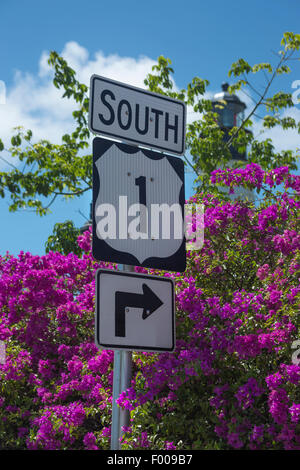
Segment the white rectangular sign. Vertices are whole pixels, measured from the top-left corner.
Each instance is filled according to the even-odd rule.
[[[89,129],[94,133],[132,143],[180,155],[184,153],[185,147],[186,107],[184,102],[154,93],[103,77],[96,75],[92,75],[90,83]]]
[[[146,275],[141,274],[99,269],[96,274],[96,318],[95,341],[97,346],[101,348],[153,351],[159,352],[168,351],[173,351],[175,347],[175,319],[174,282],[171,278]]]

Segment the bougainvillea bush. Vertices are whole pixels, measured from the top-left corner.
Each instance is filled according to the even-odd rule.
[[[131,410],[131,424],[123,436],[123,449],[300,449],[300,361],[293,346],[299,338],[299,267],[299,177],[290,175],[287,166],[264,172],[257,164],[249,164],[243,169],[215,170],[210,181],[219,187],[225,185],[232,194],[236,187],[242,185],[257,191],[255,203],[199,194],[190,201],[205,204],[205,241],[201,250],[188,252],[188,268],[184,274],[159,272],[164,276],[172,276],[176,282],[176,321],[177,341],[175,353],[133,353],[132,386],[118,399],[119,405]],[[113,265],[95,262],[90,253],[90,231],[77,239],[83,255],[51,253],[41,257],[21,252],[17,259],[8,254],[0,259],[0,301],[1,315],[0,338],[6,344],[6,363],[0,366],[0,439],[2,448],[53,449],[109,449],[110,434],[113,369],[113,351],[97,350],[94,344],[94,273],[99,266],[115,269]]]

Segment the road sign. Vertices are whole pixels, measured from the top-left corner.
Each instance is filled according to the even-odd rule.
[[[184,164],[180,158],[103,139],[95,138],[93,144],[93,235],[92,252],[95,259],[114,262],[129,265],[141,266],[181,272],[185,270],[186,262],[186,255],[184,231]]]
[[[96,274],[96,321],[95,338],[97,346],[101,348],[152,351],[173,351],[175,347],[175,319],[174,296],[174,283],[172,279],[168,278],[133,273],[99,269]]]
[[[186,105],[182,102],[166,96],[154,93],[96,75],[92,75],[90,83],[90,94],[89,127],[92,132],[124,141],[177,154],[183,154],[185,150]]]

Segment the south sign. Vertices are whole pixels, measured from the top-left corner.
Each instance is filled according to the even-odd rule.
[[[180,155],[184,153],[185,147],[185,134],[186,108],[183,102],[122,83],[111,80],[97,75],[92,75],[90,85],[90,101],[89,124],[90,130],[94,133],[132,143]]]

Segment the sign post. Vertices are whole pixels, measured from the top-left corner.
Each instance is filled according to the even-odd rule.
[[[114,352],[113,377],[113,386],[112,409],[112,414],[111,437],[111,450],[120,450],[120,412],[121,410],[116,402],[121,392],[121,357],[122,351],[116,349]]]
[[[121,392],[130,387],[132,371],[132,351],[116,350],[114,352],[113,387],[112,414],[111,439],[111,450],[120,450],[121,445],[120,440],[123,434],[122,430],[123,426],[129,426],[130,422],[130,414],[129,410],[121,409],[116,402]],[[134,267],[120,264],[119,269],[125,271],[130,272],[134,272]]]
[[[89,129],[106,139],[96,137],[93,142],[93,255],[96,260],[113,262],[119,265],[118,271],[99,269],[96,275],[96,312],[95,343],[100,348],[114,349],[113,399],[112,407],[111,450],[121,450],[122,427],[129,425],[130,412],[117,406],[116,401],[122,392],[131,386],[132,350],[163,352],[175,350],[175,291],[173,279],[166,277],[138,274],[134,272],[134,266],[139,266],[181,272],[186,269],[186,253],[184,231],[184,165],[181,159],[161,152],[183,155],[185,147],[186,105],[181,101],[93,74],[90,84]],[[118,139],[118,143],[108,139]]]
[[[158,352],[174,350],[175,344],[175,332],[174,283],[172,279],[163,277],[138,274],[134,272],[134,266],[121,266],[118,271],[99,269],[96,276],[96,318],[95,341],[98,347],[103,348],[114,349],[114,363],[111,441],[111,450],[120,450],[120,442],[123,432],[122,428],[130,423],[130,411],[120,408],[116,402],[121,393],[130,387],[132,363],[132,350],[154,351]]]

